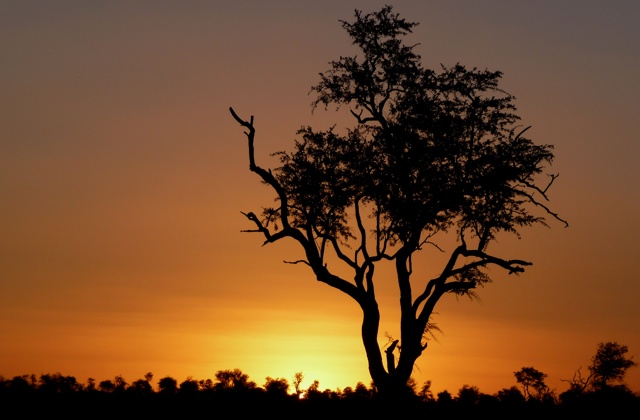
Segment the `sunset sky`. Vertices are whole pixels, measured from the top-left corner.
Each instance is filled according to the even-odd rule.
[[[516,384],[513,372],[530,365],[547,374],[547,385],[562,393],[578,367],[585,372],[599,342],[618,341],[640,363],[640,128],[640,3],[636,1],[395,1],[42,1],[0,0],[0,376],[57,373],[101,381],[121,374],[129,383],[144,376],[207,379],[222,369],[240,368],[261,386],[267,376],[288,378],[302,370],[305,388],[318,378],[322,390],[370,383],[360,332],[360,309],[348,297],[318,282],[307,267],[282,263],[300,257],[300,250],[289,241],[262,247],[263,237],[240,231],[253,227],[241,213],[272,205],[273,194],[248,168],[245,135],[227,110],[231,105],[244,119],[255,115],[257,159],[265,168],[276,164],[270,153],[292,148],[296,130],[305,124],[321,129],[354,122],[333,110],[311,112],[309,92],[330,61],[355,52],[338,20],[352,20],[355,8],[371,13],[389,2],[401,16],[420,23],[409,38],[428,68],[457,64],[503,71],[502,87],[517,98],[518,111],[534,142],[554,144],[556,158],[551,171],[560,175],[550,191],[551,207],[570,223],[568,229],[556,221],[521,231],[523,237],[501,236],[493,251],[505,257],[529,260],[535,264],[517,278],[495,270],[494,282],[479,291],[481,302],[444,297],[435,320],[441,329],[418,362],[414,376],[419,384],[431,379],[433,391],[456,391],[467,383],[488,394]],[[399,337],[394,278],[378,278],[383,319],[379,343],[386,343],[385,332]],[[628,371],[627,385],[640,392],[640,367]]]

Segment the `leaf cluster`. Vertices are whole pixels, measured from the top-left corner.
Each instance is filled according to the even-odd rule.
[[[545,206],[546,190],[556,177],[551,175],[548,186],[538,187],[539,177],[553,160],[552,145],[538,145],[524,136],[526,130],[519,126],[513,97],[498,87],[502,72],[467,68],[459,64],[436,71],[423,67],[414,45],[407,45],[402,40],[417,24],[399,18],[389,5],[378,12],[367,14],[356,11],[355,22],[341,22],[362,54],[333,61],[329,70],[321,74],[321,81],[311,89],[317,96],[312,106],[348,106],[356,121],[356,125],[342,134],[335,129],[316,131],[309,127],[301,128],[294,152],[278,152],[281,166],[273,173],[287,195],[291,221],[294,226],[325,242],[345,242],[354,237],[350,215],[364,208],[369,210],[378,252],[398,243],[417,251],[428,237],[455,227],[463,241],[466,233],[477,240],[477,249],[482,251],[499,231],[517,233],[520,227],[545,222],[545,213],[561,220]],[[263,213],[268,221],[276,222],[281,215],[279,208],[269,208]],[[534,214],[533,207],[542,208],[543,214]]]

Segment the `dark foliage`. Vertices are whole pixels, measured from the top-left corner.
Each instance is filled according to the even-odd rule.
[[[96,388],[93,378],[84,384],[78,382],[75,377],[56,374],[42,374],[38,380],[34,375],[25,375],[7,379],[0,377],[0,404],[5,412],[17,413],[21,418],[33,418],[43,416],[62,416],[66,418],[121,418],[181,418],[198,417],[213,410],[218,413],[232,413],[234,418],[246,418],[271,414],[290,417],[318,418],[329,416],[336,419],[372,416],[376,418],[397,415],[400,409],[403,414],[435,419],[482,418],[487,417],[495,419],[588,418],[596,414],[609,418],[640,409],[640,397],[621,385],[590,392],[563,394],[561,399],[543,401],[532,399],[526,400],[518,387],[506,388],[493,395],[484,394],[475,386],[463,385],[455,396],[447,391],[425,398],[425,389],[417,395],[409,391],[394,401],[380,398],[374,387],[370,388],[361,383],[343,390],[320,390],[318,381],[314,381],[306,390],[301,390],[301,397],[296,393],[288,394],[288,380],[281,378],[267,378],[264,387],[259,387],[238,369],[217,371],[215,381],[188,378],[178,386],[175,378],[163,377],[153,386],[149,375],[144,379],[135,380],[129,385],[121,376],[100,383],[118,383],[117,387],[101,386]]]
[[[520,125],[513,97],[499,87],[502,72],[452,65],[435,70],[424,68],[414,46],[403,41],[417,24],[401,18],[389,5],[374,13],[355,12],[354,20],[341,22],[359,53],[334,60],[311,91],[316,95],[312,107],[347,107],[354,118],[352,127],[317,130],[307,126],[300,129],[293,150],[277,153],[281,166],[269,170],[256,163],[254,144],[256,129],[252,117],[245,121],[231,108],[232,117],[246,129],[250,167],[277,195],[276,204],[258,213],[244,213],[258,232],[268,244],[287,237],[299,243],[305,258],[295,262],[308,265],[317,279],[351,297],[362,310],[362,339],[372,380],[379,391],[397,397],[404,393],[417,359],[423,354],[431,333],[438,330],[432,319],[436,305],[447,295],[475,296],[477,288],[491,282],[489,268],[499,268],[510,274],[522,273],[532,262],[502,257],[489,250],[499,234],[518,234],[524,228],[554,219],[566,223],[548,207],[547,191],[558,175],[546,173],[554,158],[551,144],[536,144],[526,136],[527,128]],[[378,343],[380,317],[375,284],[384,281],[397,282],[401,315],[396,339],[383,355]],[[456,246],[446,251],[449,256],[433,279],[414,272],[413,257],[436,248],[445,236],[455,239]],[[393,263],[396,275],[383,279],[377,266]]]

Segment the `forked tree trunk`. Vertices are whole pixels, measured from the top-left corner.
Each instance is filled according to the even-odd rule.
[[[378,306],[374,299],[366,303],[361,305],[363,311],[362,338],[368,362],[368,366],[371,377],[381,399],[388,400],[395,400],[407,394],[407,383],[410,378],[413,366],[421,352],[414,354],[416,352],[402,352],[397,368],[395,364],[395,359],[392,353],[393,347],[387,354],[387,365],[385,369],[381,350],[378,341],[378,335],[380,316]],[[411,348],[410,344],[407,348]]]

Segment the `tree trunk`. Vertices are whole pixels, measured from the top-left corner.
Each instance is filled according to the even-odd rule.
[[[407,383],[411,375],[414,363],[420,355],[421,351],[416,352],[410,350],[416,346],[409,344],[405,352],[404,347],[397,366],[394,370],[394,363],[390,362],[387,363],[387,369],[385,369],[381,350],[378,343],[378,335],[380,316],[378,306],[374,299],[371,299],[366,302],[361,302],[361,307],[363,311],[362,338],[368,361],[368,366],[371,377],[378,392],[378,396],[383,400],[395,401],[407,395]],[[393,357],[390,351],[387,355]],[[420,342],[417,343],[419,349]]]
[[[371,377],[376,387],[385,382],[388,375],[384,367],[382,357],[377,339],[378,335],[380,316],[378,305],[374,298],[360,303],[363,313],[363,320],[361,332],[364,346],[368,362],[368,366]]]

